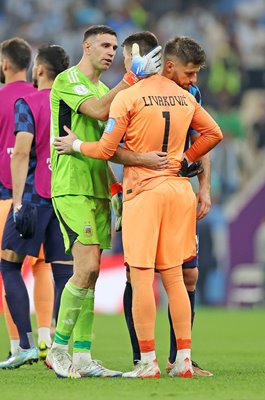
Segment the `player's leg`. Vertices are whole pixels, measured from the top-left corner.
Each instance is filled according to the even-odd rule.
[[[0,363],[0,368],[16,368],[26,363],[31,363],[38,360],[38,351],[34,343],[30,317],[29,299],[27,290],[21,274],[21,270],[23,261],[22,257],[8,249],[8,255],[6,251],[2,251],[1,267],[1,271],[6,295],[5,295],[8,308],[19,333],[19,345],[13,355],[7,360]]]
[[[38,331],[38,336],[39,358],[43,361],[47,355],[47,351],[51,346],[51,324],[53,312],[54,300],[54,286],[51,274],[51,265],[44,260],[43,247],[41,247],[40,253],[38,258],[32,257],[27,257],[25,261],[28,259],[28,262],[32,269],[34,280],[34,304],[35,308]]]
[[[110,370],[104,367],[99,363],[92,359],[90,352],[92,343],[93,326],[94,318],[94,297],[95,293],[94,284],[89,286],[89,288],[74,330],[73,361],[79,373],[84,377],[112,377],[121,376],[121,372]],[[111,225],[111,212],[109,200],[103,199],[92,199],[95,206],[94,216],[97,238],[93,238],[99,245],[100,249],[100,253],[105,249],[111,249],[111,239],[110,235]]]
[[[133,290],[133,318],[139,342],[141,360],[136,365],[133,371],[122,374],[124,378],[160,378],[160,371],[157,363],[155,349],[155,330],[156,308],[155,298],[153,290],[154,270],[153,268],[142,268],[130,267],[131,274],[131,278]]]
[[[184,282],[186,287],[190,302],[191,312],[191,328],[193,325],[195,314],[195,301],[196,287],[198,279],[198,240],[196,250],[197,256],[188,261],[183,263],[182,267],[183,275]],[[176,341],[172,322],[169,309],[168,314],[170,326],[170,348],[169,357],[166,368],[167,373],[169,373],[173,367],[175,359],[177,354],[177,350],[175,346]],[[209,377],[214,375],[211,372],[204,369],[199,366],[198,363],[192,360],[192,364],[194,372],[194,375]]]
[[[186,287],[188,294],[190,302],[191,312],[191,326],[193,326],[193,322],[195,313],[194,311],[195,305],[195,298],[196,284],[198,279],[197,256],[193,258],[193,259],[183,263],[182,267],[184,283]],[[172,369],[175,358],[176,360],[177,350],[175,344],[176,344],[176,340],[175,336],[171,317],[169,307],[168,310],[168,315],[170,327],[170,348],[168,362],[166,369],[168,373]]]
[[[130,337],[133,355],[133,363],[135,366],[140,359],[140,350],[138,341],[134,325],[133,317],[132,312],[132,289],[130,277],[130,272],[128,267],[127,266],[126,275],[127,279],[123,297],[123,300],[124,312],[126,323]]]
[[[170,376],[177,376],[190,378],[193,374],[191,366],[191,335],[190,316],[191,314],[188,296],[183,280],[181,266],[173,267],[173,268],[160,271],[162,281],[168,296],[170,311],[172,318],[172,322],[176,338],[176,343],[175,345],[178,349],[177,355],[174,363],[174,367],[170,374],[174,373]]]
[[[26,257],[23,266],[28,264],[33,266],[32,271],[34,279],[34,302],[36,314],[38,330],[38,337],[39,355],[40,359],[45,359],[47,354],[47,347],[51,346],[50,328],[53,310],[53,303],[54,289],[51,277],[51,271],[50,264],[46,264],[43,259],[39,259],[34,257]],[[4,286],[3,288],[2,301],[6,324],[10,340],[10,352],[12,356],[15,353],[19,345],[19,335],[15,324],[13,320],[6,302]],[[23,275],[23,267],[22,268],[22,277]]]
[[[13,355],[14,355],[17,350],[19,346],[19,335],[15,324],[10,313],[6,300],[6,295],[4,285],[2,287],[2,299],[3,311],[6,325],[9,338],[10,342],[10,349],[9,353],[8,358]]]
[[[43,216],[48,222],[45,234],[45,246],[44,244],[45,252],[45,259],[51,262],[52,275],[54,282],[55,295],[54,302],[54,314],[55,322],[57,323],[61,297],[63,291],[66,284],[73,274],[73,258],[71,254],[66,254],[65,251],[64,242],[62,233],[60,229],[59,222],[53,209],[54,208],[48,209],[47,208],[43,210]]]
[[[2,299],[3,309],[5,320],[10,341],[10,349],[9,356],[14,354],[16,351],[19,345],[19,337],[17,329],[14,323],[7,305],[5,295],[4,285],[2,283]],[[2,243],[2,237],[6,220],[12,204],[12,199],[9,199],[5,200],[0,200],[0,243]],[[0,249],[0,253],[1,255],[1,251]]]
[[[170,313],[176,339],[175,346],[175,351],[177,346],[180,350],[177,354],[174,364],[174,372],[173,376],[191,377],[193,373],[191,365],[190,345],[191,331],[191,312],[189,300],[186,288],[184,284],[181,266],[175,267],[182,264],[183,260],[195,254],[195,231],[196,205],[195,198],[188,181],[169,180],[163,187],[166,196],[163,217],[160,227],[160,236],[158,246],[156,265],[160,271],[162,280],[167,293],[168,293]],[[171,346],[174,346],[173,342],[174,338],[170,337],[172,341]],[[179,340],[181,337],[184,341]],[[171,222],[175,220],[175,224]]]
[[[75,196],[74,201],[72,196],[66,196],[58,198],[52,200],[60,223],[61,229],[63,233],[66,251],[69,251],[71,247],[74,261],[74,273],[71,279],[67,283],[62,294],[57,326],[54,343],[52,347],[52,351],[48,353],[47,363],[52,366],[58,376],[68,377],[68,368],[71,368],[71,374],[78,377],[82,376],[103,376],[105,369],[91,359],[90,351],[94,314],[94,291],[96,282],[99,272],[100,258],[101,254],[95,217],[95,212],[96,208],[94,200],[84,196]],[[73,358],[74,366],[67,352],[69,339],[74,330],[74,354]],[[77,211],[73,214],[73,203]],[[101,375],[99,373],[99,367],[101,370]]]
[[[5,226],[2,243],[2,249],[1,270],[6,294],[6,298],[8,306],[14,322],[18,330],[20,339],[18,352],[9,360],[8,365],[1,363],[1,368],[13,368],[38,359],[38,350],[35,346],[34,343],[30,318],[29,299],[27,290],[21,274],[22,261],[23,263],[26,253],[36,257],[39,253],[44,229],[42,225],[38,223],[38,230],[33,238],[25,240],[21,238],[15,227],[13,219],[13,209],[11,209],[8,216]]]
[[[131,200],[124,203],[123,208],[123,230],[122,232],[125,260],[130,266],[131,280],[133,291],[132,310],[134,325],[139,342],[141,361],[137,363],[133,371],[123,374],[123,377],[134,378],[155,378],[160,376],[160,371],[156,359],[155,350],[154,331],[156,308],[153,290],[154,269],[156,254],[157,242],[159,234],[159,227],[160,211],[156,194],[147,191],[141,193]],[[146,223],[146,221],[152,221],[152,224]]]

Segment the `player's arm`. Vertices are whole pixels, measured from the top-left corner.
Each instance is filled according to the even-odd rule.
[[[114,155],[110,160],[115,163],[120,164],[127,166],[140,166],[152,169],[158,170],[166,168],[168,164],[167,153],[160,151],[155,151],[143,153],[134,152],[125,148],[121,146],[118,146]]]
[[[127,99],[121,91],[116,97],[112,103],[110,111],[112,118],[109,118],[102,136],[99,142],[83,142],[77,138],[74,132],[69,129],[68,127],[64,126],[64,130],[67,132],[67,136],[56,137],[54,143],[55,148],[59,154],[65,154],[75,152],[79,152],[84,155],[92,158],[104,160],[109,160],[114,154],[125,132],[126,132],[130,117],[129,107],[127,104]]]
[[[28,126],[34,126],[33,125],[25,121],[23,125],[18,122],[15,123],[16,139],[14,149],[11,159],[12,191],[13,189],[13,201],[14,213],[17,209],[22,203],[22,198],[25,186],[25,184],[28,172],[29,160],[30,152],[34,136],[32,132],[26,131]],[[15,106],[15,120],[19,122],[19,114],[22,112],[25,120],[25,114],[28,118],[32,118],[31,114],[27,114],[23,112],[25,109],[25,101],[23,104],[23,100],[19,100]],[[25,131],[21,130],[24,126]]]
[[[104,96],[99,99],[95,97],[89,98],[82,103],[79,107],[78,112],[99,120],[106,121],[108,118],[111,103],[118,92],[127,88],[135,84],[141,79],[150,75],[158,72],[160,68],[161,64],[161,46],[158,46],[147,54],[145,56],[141,57],[139,53],[139,45],[134,44],[132,48],[132,54],[133,54],[131,70],[125,74],[122,80],[112,89]]]
[[[22,197],[28,172],[30,150],[32,145],[33,137],[32,133],[24,132],[18,132],[16,136],[16,140],[13,153],[11,159],[11,167],[12,183],[13,197],[13,201],[14,213],[22,203]]]
[[[75,152],[79,152],[84,155],[91,158],[103,160],[110,160],[117,148],[123,135],[124,131],[122,127],[116,126],[115,130],[111,134],[105,130],[99,142],[84,142],[78,139],[75,133],[70,129],[66,126],[63,127],[68,136],[60,137],[55,138],[54,145],[59,154],[65,154]]]
[[[214,120],[206,110],[202,107],[194,100],[195,107],[195,111],[191,123],[192,128],[196,130],[200,135],[196,141],[192,145],[184,154],[185,158],[191,162],[195,161],[199,159],[206,154],[220,142],[223,138],[223,136],[220,128]]]
[[[203,172],[197,175],[199,183],[199,190],[196,195],[197,199],[198,208],[197,209],[197,219],[199,220],[206,216],[210,210],[211,206],[210,180],[210,157],[209,153],[202,156],[200,160],[202,164]],[[191,136],[191,143],[193,143],[198,139],[199,135],[198,133],[193,133]]]

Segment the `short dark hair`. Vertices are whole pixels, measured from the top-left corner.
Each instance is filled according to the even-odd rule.
[[[106,25],[92,25],[84,32],[84,36],[83,41],[84,43],[88,38],[89,37],[93,35],[104,34],[109,34],[114,36],[117,37],[117,35],[115,31],[113,29]]]
[[[55,45],[44,45],[39,48],[36,57],[37,62],[46,66],[48,78],[54,80],[57,75],[69,67],[69,57],[65,50],[61,46]]]
[[[17,37],[14,37],[9,39],[2,42],[0,46],[0,50],[2,57],[8,58],[14,67],[18,70],[24,70],[29,68],[31,61],[32,51],[31,47],[28,42],[21,38]]]
[[[138,32],[127,37],[122,44],[122,47],[132,47],[133,43],[137,43],[138,44],[140,49],[140,53],[142,56],[152,49],[158,45],[158,40],[156,37],[152,32],[148,31],[143,31],[145,32]]]
[[[203,67],[205,66],[206,58],[206,54],[202,47],[194,40],[190,37],[186,36],[176,36],[166,42],[164,50],[164,58],[166,59],[172,56],[177,58],[181,60],[185,65],[189,63]]]

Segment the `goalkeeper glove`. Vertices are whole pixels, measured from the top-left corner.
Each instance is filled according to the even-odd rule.
[[[131,86],[136,83],[141,79],[157,73],[159,72],[161,65],[161,46],[157,46],[142,57],[139,53],[139,44],[134,43],[132,47],[132,63],[131,70],[125,74],[123,79],[127,84]]]
[[[35,234],[37,226],[37,217],[38,219],[37,207],[27,203],[20,206],[19,206],[13,215],[16,230],[19,232],[20,236],[24,239],[32,239]]]
[[[178,176],[182,177],[186,177],[190,178],[200,174],[204,171],[201,161],[196,161],[192,163],[189,166],[186,158],[185,157],[181,163],[181,168],[178,173]]]
[[[121,231],[122,227],[122,185],[118,183],[112,183],[111,185],[110,183],[111,201],[112,207],[116,218],[115,225],[115,230],[116,232]]]

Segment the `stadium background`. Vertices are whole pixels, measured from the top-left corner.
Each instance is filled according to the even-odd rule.
[[[224,141],[212,153],[212,209],[208,216],[199,224],[200,240],[201,274],[198,287],[198,302],[205,305],[247,306],[264,305],[265,237],[265,30],[265,0],[206,0],[202,2],[194,0],[135,1],[115,0],[55,0],[0,0],[0,41],[16,35],[25,38],[35,48],[46,42],[60,44],[70,53],[71,64],[77,63],[82,51],[81,40],[87,25],[98,23],[108,24],[117,32],[119,43],[131,33],[142,30],[150,30],[157,35],[161,44],[174,35],[190,35],[204,47],[208,58],[207,66],[199,75],[198,84],[202,93],[204,105],[217,120],[224,133]],[[104,256],[103,267],[98,286],[96,307],[98,311],[111,312],[120,311],[125,275],[122,263],[121,237],[113,231],[113,250]],[[102,79],[112,88],[120,79],[124,70],[120,48],[113,65]],[[26,271],[29,291],[32,285],[30,271]],[[114,166],[117,174],[121,180],[122,172],[120,167]],[[160,305],[164,304],[162,291],[160,291]],[[113,294],[106,299],[103,293]],[[193,185],[196,191],[196,179]]]

